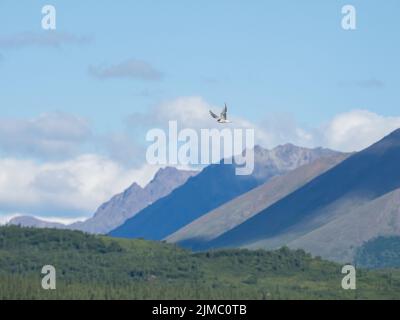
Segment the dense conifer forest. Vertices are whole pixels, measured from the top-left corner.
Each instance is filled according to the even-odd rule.
[[[341,285],[342,278],[341,265],[314,257],[301,250],[291,250],[284,248],[274,251],[235,249],[194,253],[170,244],[138,239],[130,240],[91,235],[76,231],[49,229],[22,228],[14,226],[0,227],[0,299],[396,299],[400,298],[400,270],[392,269],[373,270],[357,269],[357,290],[342,290]],[[56,270],[56,290],[44,290],[41,285],[42,277],[41,270],[44,265],[53,265]]]

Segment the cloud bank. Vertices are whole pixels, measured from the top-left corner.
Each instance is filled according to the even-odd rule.
[[[94,138],[89,122],[77,116],[59,113],[49,113],[28,119],[0,119],[0,216],[16,213],[31,214],[43,217],[49,216],[74,217],[90,216],[98,206],[126,188],[134,182],[144,186],[159,168],[142,162],[136,164],[136,159],[143,159],[146,145],[145,138],[147,129],[156,128],[167,128],[169,120],[177,120],[179,129],[188,128],[198,130],[205,128],[222,128],[209,115],[209,109],[219,113],[222,107],[210,104],[201,97],[182,97],[157,104],[145,112],[133,114],[126,120],[136,131],[130,137],[118,132]],[[357,109],[339,114],[316,127],[302,127],[290,116],[276,116],[256,123],[234,115],[234,108],[229,108],[229,115],[233,123],[229,125],[233,128],[254,128],[256,143],[268,148],[290,142],[300,146],[313,147],[321,146],[341,151],[358,151],[370,145],[396,129],[400,128],[400,117],[390,117],[377,114],[367,110]],[[107,151],[101,153],[82,147],[86,144],[102,144]]]
[[[299,125],[295,119],[288,115],[275,115],[256,122],[233,115],[234,109],[230,108],[227,115],[234,123],[227,125],[231,128],[254,128],[256,143],[267,148],[272,148],[280,144],[293,143],[300,146],[311,147],[325,147],[348,152],[358,151],[370,145],[396,129],[400,127],[400,117],[389,117],[376,114],[367,110],[357,109],[339,114],[316,127],[306,127]],[[131,115],[128,120],[132,125],[140,126],[144,129],[159,127],[165,129],[169,120],[176,120],[180,128],[191,128],[197,130],[204,128],[221,128],[221,125],[210,119],[209,110],[219,113],[222,107],[209,104],[202,97],[182,97],[158,104],[154,106],[144,113],[136,113]]]
[[[330,148],[342,151],[359,151],[367,147],[400,127],[400,117],[387,117],[365,110],[353,110],[348,112],[337,115],[326,124],[319,129],[315,138],[316,143],[319,143]]]
[[[112,160],[93,154],[84,154],[70,160],[55,162],[38,163],[32,160],[23,160],[12,158],[6,158],[0,159],[0,212],[24,212],[43,215],[69,215],[73,216],[93,213],[99,205],[124,189],[134,182],[144,185],[154,174],[158,168],[144,165],[141,169],[127,169]]]
[[[46,159],[51,158],[63,158],[71,156],[78,153],[83,143],[87,141],[91,135],[91,130],[87,121],[82,118],[63,113],[46,113],[34,118],[27,119],[9,118],[0,118],[0,150],[8,156],[13,155],[33,156]]]

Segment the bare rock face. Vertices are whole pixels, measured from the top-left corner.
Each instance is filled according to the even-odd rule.
[[[272,177],[284,174],[297,168],[311,163],[320,158],[334,156],[339,154],[339,152],[323,148],[314,148],[314,149],[299,147],[292,144],[284,144],[276,147],[270,150],[264,149],[257,145],[254,150],[255,158],[255,170],[253,174],[257,177],[266,180]]]
[[[155,201],[167,195],[173,190],[187,181],[187,180],[198,172],[194,171],[179,170],[172,167],[166,167],[158,171],[151,182],[143,188],[134,183],[123,192],[112,197],[109,201],[104,203],[98,208],[93,217],[83,222],[78,222],[70,225],[69,228],[94,233],[106,233],[119,226],[126,220],[132,217],[142,209],[153,203]]]

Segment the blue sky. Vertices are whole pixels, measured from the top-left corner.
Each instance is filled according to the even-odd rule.
[[[104,131],[120,126],[122,117],[136,111],[141,111],[160,100],[183,96],[199,95],[214,104],[231,103],[233,112],[254,120],[262,113],[287,112],[303,123],[314,125],[327,120],[335,114],[353,108],[364,108],[385,115],[396,115],[400,98],[396,91],[399,86],[399,63],[400,45],[396,38],[396,30],[400,29],[399,15],[400,5],[397,0],[371,1],[252,1],[251,5],[244,1],[126,1],[113,2],[83,1],[78,3],[69,1],[51,1],[57,10],[57,31],[92,37],[92,42],[85,45],[64,45],[59,48],[35,47],[12,49],[0,48],[2,54],[0,85],[3,89],[0,99],[3,115],[16,116],[31,116],[52,110],[67,110],[89,118],[97,129]],[[1,34],[7,36],[27,31],[45,33],[41,28],[41,7],[49,1],[3,1],[0,8]],[[132,58],[144,60],[165,75],[161,81],[146,82],[128,79],[104,81],[91,78],[87,71],[89,65],[114,64]],[[357,9],[357,31],[344,31],[341,27],[341,6],[351,2]],[[364,88],[355,84],[372,79],[379,80],[384,85],[380,88]]]
[[[124,176],[123,170],[134,170],[121,158],[137,156],[138,148],[128,153],[126,146],[133,137],[139,145],[145,134],[132,120],[139,113],[149,116],[163,104],[185,97],[195,105],[220,106],[228,102],[232,116],[254,123],[268,131],[277,129],[273,119],[284,119],[278,135],[285,138],[266,141],[268,147],[285,142],[303,143],[298,135],[299,129],[318,137],[318,130],[327,127],[334,136],[322,140],[312,137],[313,144],[346,150],[361,148],[399,124],[400,46],[398,39],[400,2],[396,0],[328,0],[236,1],[232,0],[206,1],[32,1],[4,1],[0,2],[0,117],[6,132],[0,142],[2,158],[31,161],[36,165],[60,165],[60,161],[71,161],[87,154],[109,157],[121,171],[118,175]],[[346,4],[354,5],[357,11],[357,30],[347,32],[341,28],[341,7]],[[57,11],[57,31],[46,31],[41,28],[41,9],[44,4],[54,5]],[[365,132],[366,139],[357,144],[349,145],[336,140],[338,127],[349,127],[355,132]],[[127,184],[119,180],[112,188],[83,209],[54,208],[53,212],[87,214],[96,203]],[[9,199],[2,205],[2,190],[0,185],[0,213],[30,212],[31,204],[20,208]],[[47,135],[57,136],[62,143],[49,151],[48,143],[43,149],[43,137]],[[142,71],[141,75],[121,76],[121,72],[131,62]],[[53,46],[41,39],[49,36],[59,40],[59,46]],[[41,199],[34,214],[46,207],[45,200]],[[52,125],[54,114],[62,114],[61,120]],[[370,126],[362,129],[351,125],[359,123]],[[61,122],[64,132],[54,130]],[[41,138],[39,145],[34,138],[35,133]],[[371,132],[371,126],[379,128],[378,132]],[[130,171],[129,178],[133,177],[138,171]],[[114,76],[103,76],[112,70]],[[193,100],[189,97],[200,97],[201,101]],[[121,157],[115,157],[123,149]]]

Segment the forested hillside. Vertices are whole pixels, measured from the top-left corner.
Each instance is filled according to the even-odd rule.
[[[392,236],[390,237],[379,237],[369,241],[359,248],[356,255],[356,261],[357,265],[370,268],[400,268],[400,237],[396,236]]]
[[[285,248],[275,251],[224,250],[211,252],[194,253],[166,243],[141,240],[115,239],[102,236],[95,236],[76,231],[49,229],[38,229],[10,226],[0,228],[0,299],[252,299],[336,299],[400,298],[400,271],[375,271],[357,270],[357,291],[346,291],[341,288],[342,273],[340,265],[312,257],[301,250],[294,251]],[[42,290],[41,285],[41,269],[43,265],[53,265],[57,272],[57,290]]]

